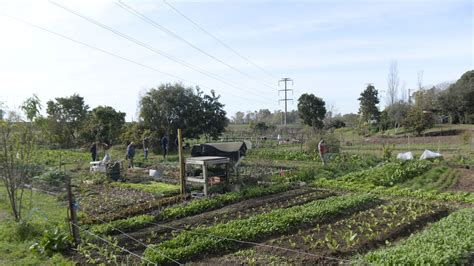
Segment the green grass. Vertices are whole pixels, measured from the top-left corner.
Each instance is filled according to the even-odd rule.
[[[160,182],[140,183],[128,183],[114,182],[110,184],[113,186],[124,188],[128,188],[136,190],[139,190],[153,194],[156,197],[161,197],[175,194],[179,193],[179,185],[164,183]]]
[[[458,211],[439,221],[433,224],[420,233],[406,239],[393,247],[371,252],[360,259],[363,264],[367,263],[377,265],[468,265],[467,259],[474,251],[474,209],[471,208]]]
[[[60,254],[49,257],[37,254],[29,250],[30,246],[35,242],[35,238],[39,238],[47,227],[55,225],[55,224],[65,226],[66,211],[66,207],[59,205],[55,197],[36,192],[32,194],[31,203],[29,198],[30,192],[26,193],[25,201],[26,205],[23,209],[24,219],[27,223],[22,225],[15,222],[13,218],[10,214],[10,207],[3,182],[0,186],[0,265],[74,265],[73,262],[65,258]]]

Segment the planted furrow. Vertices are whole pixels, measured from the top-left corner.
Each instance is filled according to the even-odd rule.
[[[440,221],[431,225],[422,232],[404,240],[395,246],[380,250],[371,252],[360,259],[360,262],[372,264],[401,265],[463,265],[468,265],[471,256],[474,251],[474,208],[463,209],[453,213]]]
[[[430,222],[438,220],[448,214],[444,207],[435,206],[408,201],[394,201],[357,213],[352,216],[328,225],[324,224],[319,224],[311,228],[269,240],[263,243],[268,246],[255,246],[244,254],[255,254],[253,260],[263,265],[271,263],[273,257],[285,258],[289,262],[305,265],[310,264],[337,264],[339,259],[347,259],[357,253],[364,252],[390,243],[410,234],[423,227]],[[205,261],[211,264],[218,263],[246,263],[250,258],[239,256],[240,252]],[[301,251],[305,253],[299,253],[269,246],[274,246],[282,248]],[[260,256],[260,254],[271,254],[272,256]]]
[[[208,227],[201,227],[188,231],[183,231],[170,240],[148,247],[144,254],[147,259],[161,264],[170,262],[166,257],[170,257],[182,261],[188,260],[198,255],[226,250],[231,250],[237,248],[242,245],[230,239],[242,241],[260,241],[273,235],[287,233],[292,231],[296,228],[316,222],[321,222],[374,203],[378,200],[372,196],[363,194],[348,194],[343,196],[333,197],[308,203],[304,205],[283,209],[274,210],[268,213],[259,214],[242,220],[234,220],[227,223],[223,223]]]
[[[154,243],[168,239],[171,237],[172,228],[185,229],[189,229],[197,226],[210,225],[221,223],[236,219],[244,219],[256,214],[268,212],[275,209],[282,208],[287,208],[304,204],[308,202],[333,196],[334,194],[328,192],[314,191],[306,190],[295,190],[282,193],[272,197],[250,200],[225,207],[221,209],[190,217],[183,218],[175,221],[159,225],[150,224],[151,228],[144,229],[137,232],[129,233],[133,236],[149,243]],[[133,245],[133,243],[128,243],[128,246],[138,252],[144,249],[142,245]],[[124,236],[118,236],[119,243],[130,242],[128,238]]]

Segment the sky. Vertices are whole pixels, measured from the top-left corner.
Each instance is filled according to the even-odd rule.
[[[360,94],[370,82],[382,93],[381,102],[385,103],[388,73],[391,62],[397,62],[401,87],[406,90],[416,88],[418,73],[422,71],[424,86],[457,80],[464,72],[474,69],[474,1],[468,0],[443,1],[439,0],[345,1],[260,1],[256,0],[188,1],[167,0],[145,1],[120,0],[124,4],[147,17],[148,23],[129,12],[116,1],[95,0],[87,1],[0,0],[0,101],[10,109],[17,109],[25,99],[36,93],[44,103],[50,99],[80,94],[91,108],[101,105],[106,105],[127,113],[127,121],[138,120],[139,99],[148,90],[164,83],[180,82],[189,87],[199,86],[206,94],[213,90],[220,96],[229,118],[238,111],[251,111],[261,109],[282,110],[285,106],[277,100],[284,96],[277,92],[285,87],[277,81],[285,76],[294,80],[293,84],[288,84],[290,98],[295,100],[288,105],[288,110],[297,109],[297,98],[303,93],[312,93],[321,98],[337,113],[357,112]],[[220,43],[180,15],[177,10],[218,39]],[[116,33],[95,25],[74,12],[100,23]]]

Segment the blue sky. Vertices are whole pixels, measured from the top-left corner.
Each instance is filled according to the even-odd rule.
[[[0,16],[0,100],[13,110],[35,92],[44,103],[51,98],[80,94],[90,106],[109,105],[127,113],[127,120],[136,119],[139,97],[149,89],[162,83],[186,80],[185,85],[200,85],[206,93],[212,88],[221,96],[229,117],[237,111],[245,111],[267,108],[273,110],[282,109],[284,105],[278,105],[277,80],[282,77],[294,78],[294,100],[302,93],[313,93],[322,98],[339,113],[358,112],[358,95],[368,83],[373,83],[377,89],[386,90],[389,65],[392,60],[397,60],[401,86],[405,83],[405,89],[416,88],[418,71],[423,71],[423,81],[425,85],[455,80],[467,70],[474,69],[473,46],[474,4],[471,0],[435,1],[206,1],[168,1],[174,6],[243,55],[266,70],[269,75],[240,58],[194,27],[161,1],[122,1],[205,51],[244,73],[240,73],[212,59],[121,9],[114,1],[61,1],[57,2],[126,34],[150,46],[187,62],[223,79],[224,83],[176,63],[86,21],[46,1],[0,1],[0,13],[15,17],[100,48],[145,65],[180,77],[171,77],[91,49],[31,27],[4,16]],[[296,101],[288,107],[296,109]]]

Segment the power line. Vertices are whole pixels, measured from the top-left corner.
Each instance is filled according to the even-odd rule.
[[[121,8],[148,23],[161,31],[166,33],[183,42],[205,55],[226,66],[242,75],[257,81],[261,82],[253,76],[248,74],[229,64],[215,56],[207,52],[201,48],[182,37],[176,33],[170,30],[164,26],[153,20],[130,6],[119,0],[116,4]],[[273,89],[273,86],[269,85],[265,83],[261,83],[265,86]]]
[[[163,0],[163,2],[176,12],[179,15],[185,19],[196,27],[203,32],[212,38],[224,47],[242,59],[256,67],[269,76],[273,79],[279,78],[275,76],[263,68],[246,57],[239,53],[234,49],[225,43],[220,39],[193,20],[187,16],[167,1]]]
[[[80,13],[67,7],[53,1],[48,1],[52,4],[63,9],[68,12],[73,14],[93,24],[109,31],[116,35],[136,44],[159,55],[202,74],[208,77],[216,80],[222,83],[240,90],[244,89],[244,87],[240,87],[228,81],[216,74],[205,70],[201,68],[169,54],[140,41],[121,32],[104,24],[99,22]],[[260,97],[265,98],[265,96],[257,94],[251,90],[246,91]],[[267,98],[268,101],[273,101],[271,100]]]
[[[3,16],[22,23],[29,26],[49,33],[62,38],[89,48],[103,53],[130,63],[146,68],[153,71],[176,79],[193,84],[198,87],[198,83],[190,81],[176,75],[162,71],[153,67],[143,64],[139,62],[119,55],[108,51],[103,49],[81,41],[72,38],[67,36],[60,33],[55,32],[44,27],[40,26],[34,24],[19,18],[11,16],[6,14],[0,13]],[[244,97],[228,92],[226,93],[245,100],[256,102],[265,103],[257,99],[252,99]],[[211,89],[206,86],[201,86],[204,88]]]

